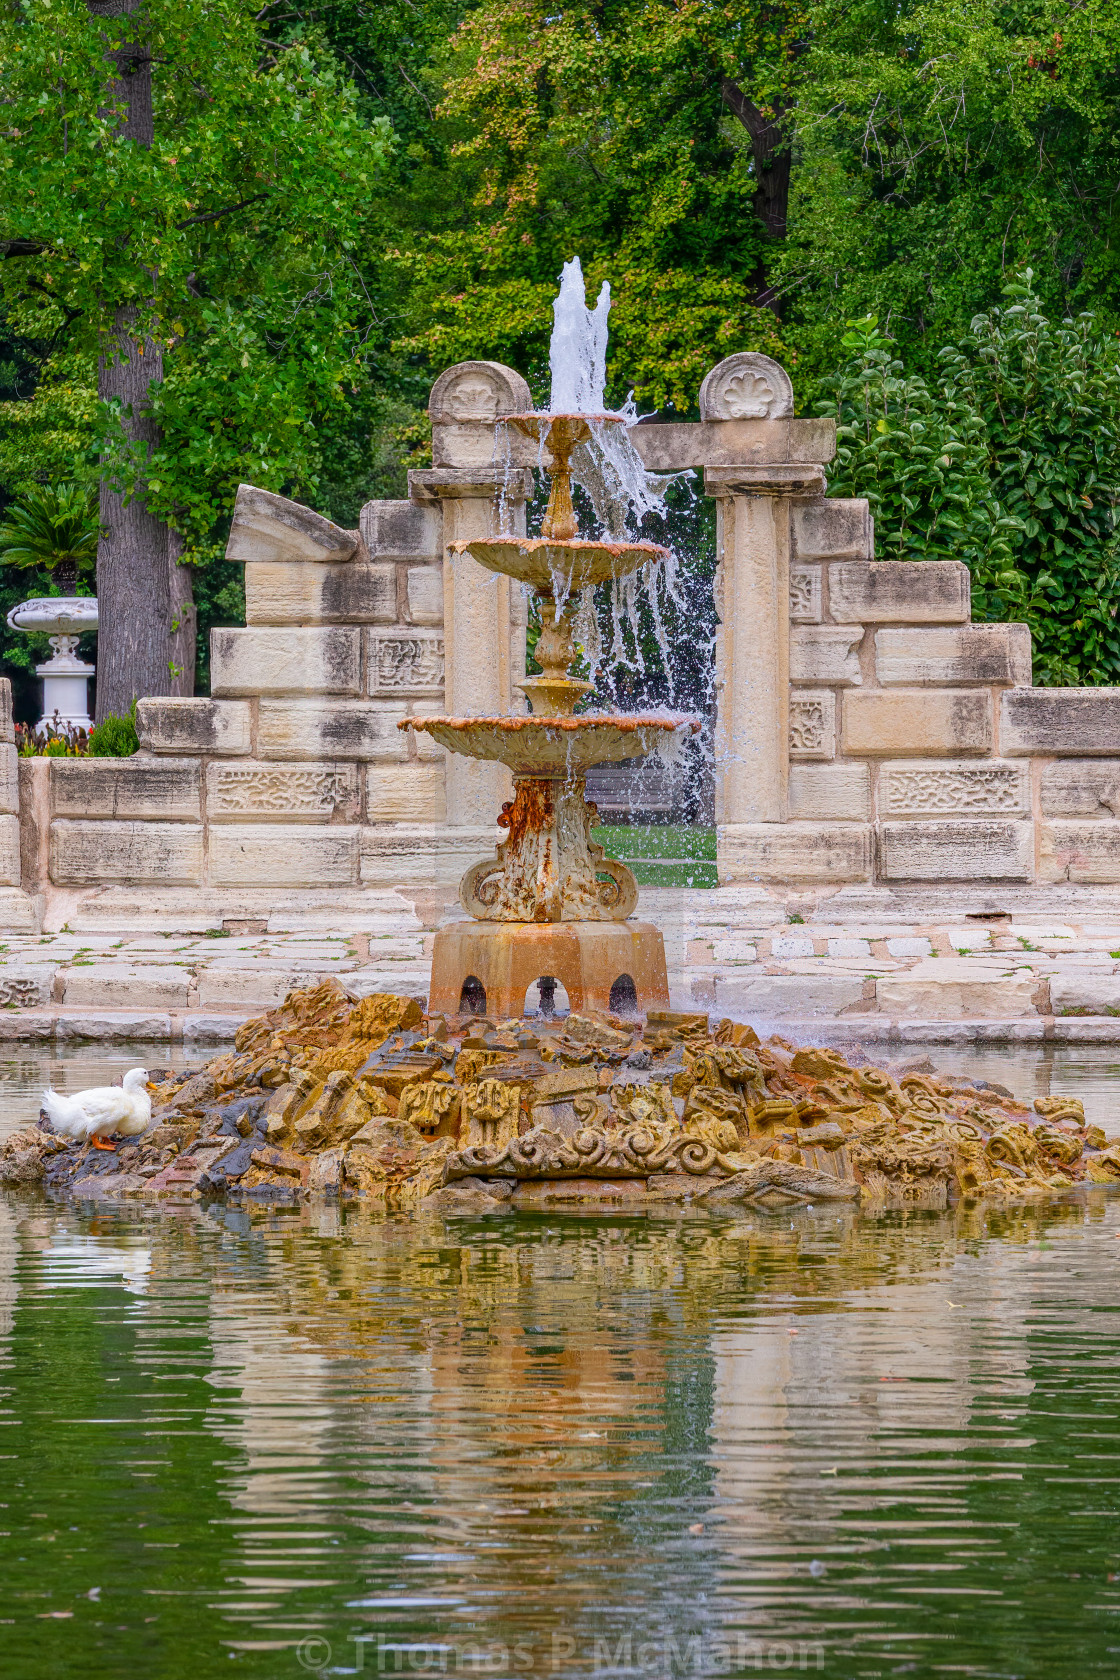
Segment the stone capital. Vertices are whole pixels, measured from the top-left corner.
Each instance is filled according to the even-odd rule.
[[[514,469],[507,475],[497,473],[492,467],[487,469],[458,467],[411,470],[408,474],[409,496],[412,501],[423,504],[458,498],[490,499],[502,494],[509,503],[520,503],[527,499],[533,491],[532,473],[527,469]]]
[[[787,462],[746,466],[710,467],[705,469],[705,494],[716,498],[740,496],[800,497],[809,494],[825,494],[826,483],[823,467],[816,463],[791,463]]]

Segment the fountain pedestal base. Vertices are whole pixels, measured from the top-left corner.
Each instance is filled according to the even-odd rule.
[[[466,1010],[505,1019],[522,1015],[529,986],[547,976],[563,984],[572,1012],[590,1009],[631,1013],[669,1007],[669,992],[662,934],[653,925],[636,921],[613,922],[562,922],[545,924],[477,922],[455,924],[440,930],[435,938],[429,1011],[452,1015]]]

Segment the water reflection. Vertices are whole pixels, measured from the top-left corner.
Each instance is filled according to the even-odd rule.
[[[1116,1506],[1120,1201],[1100,1190],[1078,1203],[940,1214],[753,1217],[382,1219],[362,1210],[99,1212],[94,1221],[35,1202],[0,1202],[0,1252],[14,1308],[5,1377],[33,1487],[15,1491],[0,1555],[11,1590],[13,1632],[35,1633],[22,1674],[70,1673],[81,1635],[87,1673],[122,1673],[158,1634],[202,1666],[272,1677],[321,1670],[660,1675],[805,1667],[848,1676],[921,1671],[1065,1676],[1073,1629],[1083,1673],[1108,1672],[1120,1639]],[[54,1570],[45,1589],[28,1538],[69,1499],[69,1521],[118,1555],[111,1629],[76,1562]],[[129,1257],[150,1252],[144,1294],[128,1294]],[[64,1357],[80,1375],[68,1392],[41,1380]],[[94,1423],[118,1430],[109,1455]],[[109,1639],[104,1659],[87,1657],[93,1639]]]

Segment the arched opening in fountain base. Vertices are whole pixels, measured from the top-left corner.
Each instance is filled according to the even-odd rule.
[[[485,990],[487,1012],[493,1019],[521,1016],[527,991],[542,976],[554,977],[563,987],[573,1013],[589,1009],[611,1011],[613,989],[621,976],[629,977],[634,992],[626,1000],[630,1012],[641,1013],[668,1007],[669,999],[663,940],[659,929],[642,921],[535,924],[500,922],[457,923],[439,930],[434,943],[429,1011],[450,1015],[458,1014],[465,984],[471,978]]]

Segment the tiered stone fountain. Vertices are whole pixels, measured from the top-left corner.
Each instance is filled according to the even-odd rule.
[[[580,539],[572,499],[572,451],[582,443],[596,449],[605,429],[626,425],[627,416],[600,411],[605,359],[605,297],[594,314],[586,311],[578,262],[566,269],[553,339],[554,401],[557,363],[571,330],[571,281],[578,278],[578,302],[599,367],[588,383],[599,396],[600,412],[531,412],[501,416],[507,426],[537,441],[552,487],[539,538],[498,536],[452,544],[486,568],[528,585],[536,594],[542,627],[535,654],[542,673],[518,683],[533,708],[532,715],[493,717],[412,717],[398,727],[425,731],[447,749],[478,759],[500,760],[514,773],[515,796],[497,818],[508,833],[494,857],[470,867],[460,885],[460,902],[474,921],[441,929],[434,944],[430,1009],[451,1014],[469,1008],[508,1017],[522,1014],[528,988],[539,980],[545,1005],[557,980],[564,986],[572,1008],[649,1010],[669,1003],[663,937],[653,925],[629,919],[639,900],[635,876],[591,839],[597,812],[585,799],[585,775],[591,766],[647,754],[699,729],[699,719],[666,714],[632,716],[575,710],[595,685],[569,675],[574,659],[573,620],[579,592],[666,558],[666,551],[651,542]]]

